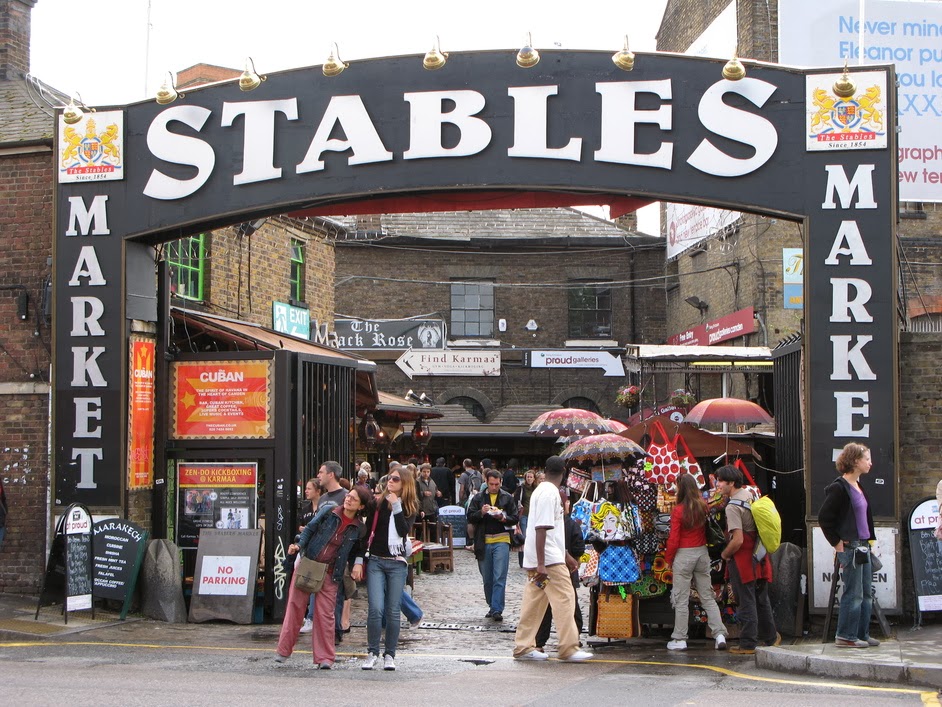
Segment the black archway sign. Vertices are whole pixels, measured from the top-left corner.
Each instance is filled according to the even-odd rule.
[[[534,69],[517,68],[510,51],[453,54],[443,69],[428,73],[415,56],[361,61],[330,79],[317,66],[273,75],[253,93],[241,93],[235,82],[205,87],[165,106],[150,102],[100,112],[69,133],[60,116],[57,168],[63,181],[58,186],[55,259],[54,459],[56,504],[80,501],[96,507],[121,506],[126,460],[124,449],[128,320],[156,318],[146,245],[261,216],[379,196],[482,190],[590,192],[703,204],[800,220],[805,230],[806,452],[810,509],[819,508],[837,451],[848,441],[865,440],[873,451],[875,481],[888,491],[874,499],[875,516],[898,519],[897,484],[896,204],[895,77],[892,67],[869,67],[851,74],[856,90],[842,97],[832,91],[840,70],[804,70],[749,64],[747,78],[733,83],[721,78],[722,61],[671,55],[638,55],[633,72],[620,71],[603,52],[548,52]]]

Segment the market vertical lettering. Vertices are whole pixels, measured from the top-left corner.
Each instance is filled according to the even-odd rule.
[[[78,465],[79,478],[76,483],[76,489],[97,489],[95,470],[106,463],[102,446],[90,447],[81,446],[75,442],[81,439],[100,439],[102,435],[103,397],[80,394],[80,389],[108,387],[108,382],[97,360],[106,351],[106,347],[82,345],[84,339],[91,337],[104,337],[107,333],[101,323],[105,313],[104,303],[100,297],[89,294],[77,294],[69,298],[71,306],[71,327],[68,335],[73,341],[70,386],[75,392],[72,401],[74,425],[72,431],[72,445],[68,457]],[[108,236],[108,195],[96,195],[88,207],[81,196],[69,197],[70,210],[65,237]],[[86,245],[79,250],[68,284],[69,288],[93,288],[106,286],[107,282],[94,246]]]
[[[873,325],[874,318],[867,306],[874,293],[865,269],[859,277],[831,276],[831,312],[829,320],[832,324],[853,324],[853,334],[836,333],[829,336],[832,350],[830,381],[874,381],[878,378],[867,359],[865,348],[874,338],[872,334],[860,332],[868,325]],[[827,180],[822,209],[867,210],[878,208],[874,196],[873,176],[875,165],[858,165],[852,179],[848,177],[842,165],[826,165]],[[854,390],[835,390],[833,394],[836,411],[836,422],[833,434],[834,438],[866,438],[870,432],[870,390],[864,386]],[[833,268],[869,268],[873,263],[856,220],[843,220],[835,235],[824,265]],[[836,444],[832,454],[836,455],[840,450]]]

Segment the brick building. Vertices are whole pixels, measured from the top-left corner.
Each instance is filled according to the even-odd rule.
[[[378,363],[377,380],[379,388],[402,395],[410,389],[429,395],[446,417],[430,424],[432,435],[428,455],[488,457],[502,463],[515,456],[525,465],[543,463],[555,440],[535,440],[524,432],[535,416],[553,406],[577,406],[595,410],[607,416],[628,414],[613,403],[617,387],[625,383],[624,375],[605,376],[600,368],[534,367],[533,351],[554,351],[563,354],[591,350],[620,355],[626,343],[662,343],[664,336],[663,240],[628,231],[611,223],[568,208],[382,215],[341,220],[345,227],[336,240],[336,317],[374,320],[417,318],[442,321],[447,349],[500,352],[499,375],[418,375],[412,380],[395,364],[405,346],[358,351]]]
[[[49,460],[48,440],[49,380],[51,328],[44,310],[46,287],[51,271],[52,238],[53,122],[50,107],[42,101],[44,96],[61,102],[64,96],[28,78],[31,0],[5,0],[0,3],[0,226],[5,234],[0,279],[0,401],[0,479],[5,487],[9,509],[6,538],[0,551],[0,591],[37,592],[45,549]]]
[[[939,335],[942,312],[942,278],[938,277],[942,261],[942,206],[938,203],[900,202],[898,232],[900,286],[897,294],[901,313],[900,351],[899,508],[904,519],[917,501],[932,494],[942,474],[942,460],[936,440],[942,424],[942,410],[936,361],[942,340]],[[751,303],[764,324],[749,338],[770,345],[801,329],[802,310],[783,310],[782,247],[802,247],[802,237],[797,224],[744,214],[732,227],[713,235],[669,264],[667,268],[679,277],[668,297],[668,330],[670,334],[688,327],[697,314],[683,303],[685,298],[708,285],[710,314],[724,314]],[[738,52],[741,57],[773,62],[778,60],[778,3],[762,0],[669,0],[657,37],[659,51],[684,52],[730,6],[735,5]],[[904,611],[912,608],[913,602],[908,552],[901,560]],[[733,278],[728,267],[696,278],[684,276],[690,272],[724,266],[735,262]],[[806,509],[806,516],[813,520],[817,509]],[[735,393],[749,395],[749,389]]]

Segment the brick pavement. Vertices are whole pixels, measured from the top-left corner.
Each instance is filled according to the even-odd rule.
[[[424,612],[423,623],[417,629],[408,629],[404,619],[399,642],[404,651],[434,652],[481,651],[508,655],[512,653],[514,633],[519,614],[526,574],[519,566],[516,553],[511,553],[503,623],[496,623],[484,617],[489,609],[485,601],[482,580],[473,553],[463,548],[455,549],[455,568],[454,572],[424,573],[416,576],[413,596]],[[365,624],[367,603],[365,585],[359,588],[359,597],[354,600],[351,613],[352,629],[344,641],[344,650],[351,650],[366,644]],[[587,616],[588,588],[579,590],[583,613]],[[556,641],[554,632],[551,636],[548,647],[551,651]]]

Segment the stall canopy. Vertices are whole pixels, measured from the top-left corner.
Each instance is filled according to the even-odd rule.
[[[628,345],[626,349],[625,362],[626,370],[634,372],[718,372],[729,372],[733,371],[759,373],[771,373],[773,365],[770,349],[766,347],[704,346],[658,345]]]
[[[731,457],[748,456],[761,460],[760,456],[751,445],[731,439],[727,440],[726,436],[714,434],[687,423],[679,423],[664,415],[660,415],[646,419],[630,427],[619,435],[640,443],[645,434],[649,434],[649,429],[655,420],[661,422],[669,437],[673,438],[677,433],[681,434],[695,457],[705,457],[714,458],[727,452]]]

